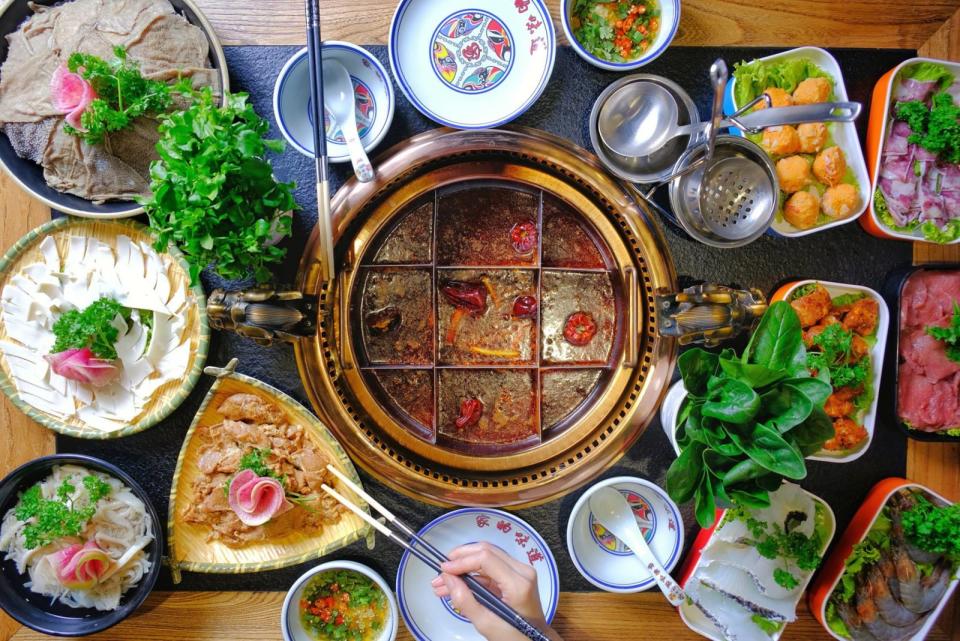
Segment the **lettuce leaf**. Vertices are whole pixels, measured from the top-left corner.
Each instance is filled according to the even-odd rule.
[[[767,62],[758,60],[749,63],[741,62],[736,64],[734,74],[736,80],[735,87],[734,101],[737,108],[744,105],[758,96],[768,87],[778,87],[792,94],[800,82],[810,77],[824,77],[834,81],[827,73],[807,58],[794,58],[785,60]]]
[[[945,88],[953,82],[954,78],[953,74],[943,66],[932,62],[921,62],[906,68],[901,71],[901,77],[912,79],[919,82],[937,82],[941,87]]]
[[[851,639],[851,635],[846,625],[842,620],[837,612],[836,606],[832,601],[828,603],[826,610],[826,618],[827,624],[831,631],[844,638]]]

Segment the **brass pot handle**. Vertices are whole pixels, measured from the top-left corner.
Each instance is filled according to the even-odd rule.
[[[681,345],[693,343],[702,343],[709,347],[713,347],[745,330],[749,330],[767,309],[766,297],[758,290],[738,290],[716,284],[703,284],[687,288],[679,293],[662,293],[657,296],[657,310],[659,331],[661,335],[677,338]]]
[[[292,343],[301,338],[313,336],[317,333],[318,298],[298,291],[277,289],[267,286],[246,290],[230,292],[221,289],[213,290],[206,305],[210,326],[214,329],[230,331],[249,338],[262,345],[270,345],[276,340]]]
[[[637,273],[634,267],[625,267],[624,274],[626,283],[627,301],[627,318],[624,349],[622,363],[622,368],[631,369],[636,367],[639,358],[638,349],[638,332],[643,331],[639,324],[638,299],[639,294]]]

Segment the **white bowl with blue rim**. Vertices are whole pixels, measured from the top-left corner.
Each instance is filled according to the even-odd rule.
[[[635,70],[649,63],[661,55],[669,46],[677,33],[681,14],[681,5],[680,0],[654,0],[660,9],[660,28],[655,39],[645,52],[638,58],[622,62],[611,61],[597,56],[587,50],[584,46],[575,36],[571,22],[572,12],[577,0],[561,0],[561,21],[564,34],[574,50],[582,59],[599,68],[611,71],[628,71]]]
[[[391,68],[404,94],[419,111],[440,124],[461,129],[476,129],[497,127],[515,119],[533,105],[546,88],[553,69],[556,53],[556,38],[553,24],[545,0],[486,0],[480,3],[428,0],[400,0],[392,21],[389,36],[389,53]]]
[[[671,572],[678,562],[683,551],[684,539],[683,521],[677,506],[660,487],[644,479],[623,476],[608,479],[591,486],[575,504],[567,525],[567,547],[575,567],[588,582],[605,591],[620,593],[632,593],[646,590],[656,584],[652,574],[633,552],[595,520],[588,503],[590,496],[600,488],[611,486],[618,490],[631,506],[643,535],[655,557],[659,560],[667,572]]]
[[[358,133],[365,150],[369,152],[381,142],[388,132],[394,116],[395,94],[391,80],[383,64],[367,50],[351,43],[338,41],[324,41],[321,48],[323,60],[336,60],[346,68],[354,85]],[[303,48],[292,56],[283,67],[275,84],[273,100],[274,115],[281,133],[291,146],[308,157],[314,157],[313,128],[307,49]],[[328,114],[325,125],[329,161],[335,163],[350,162],[350,155],[339,127],[333,128]]]
[[[558,569],[554,558],[544,539],[527,523],[515,515],[496,509],[464,508],[447,513],[430,522],[419,531],[418,535],[445,553],[457,547],[470,543],[487,542],[499,547],[516,560],[530,564],[536,571],[541,602],[547,623],[551,622],[557,610],[560,589]],[[469,621],[454,609],[448,599],[436,598],[429,583],[437,574],[418,559],[407,553],[403,555],[398,569],[396,591],[401,614],[409,631],[417,641],[485,641]]]
[[[300,602],[307,585],[312,577],[325,572],[339,570],[348,570],[366,576],[382,590],[386,597],[388,610],[386,622],[379,636],[375,637],[373,641],[394,641],[398,633],[398,609],[396,599],[388,584],[379,573],[364,565],[353,561],[342,560],[322,563],[309,570],[298,578],[288,591],[282,607],[280,621],[283,641],[314,641],[314,637],[305,629],[300,616]]]

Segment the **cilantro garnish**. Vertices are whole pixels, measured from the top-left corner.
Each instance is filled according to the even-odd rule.
[[[934,505],[924,495],[915,494],[916,502],[914,507],[903,512],[902,521],[905,534],[916,546],[928,552],[943,555],[954,561],[960,559],[960,503],[942,507]]]
[[[953,311],[954,311],[949,327],[926,326],[926,332],[932,337],[946,344],[946,354],[949,359],[955,362],[960,362],[960,304],[954,301]]]
[[[70,310],[61,315],[54,324],[52,329],[57,339],[50,353],[58,353],[68,349],[80,349],[89,347],[95,356],[102,359],[111,360],[118,358],[115,346],[120,331],[112,324],[118,313],[126,320],[130,320],[130,310],[122,306],[113,298],[101,298],[83,310]]]
[[[24,527],[25,548],[29,550],[47,545],[63,537],[80,535],[96,511],[96,503],[110,494],[111,486],[100,478],[93,475],[83,477],[82,482],[89,494],[89,499],[82,501],[74,496],[77,488],[67,480],[63,481],[56,491],[56,499],[47,499],[42,496],[40,484],[36,484],[23,493],[14,511],[15,518],[23,522],[31,521]]]
[[[799,579],[788,570],[791,563],[801,570],[812,571],[820,565],[822,541],[816,531],[811,537],[794,530],[805,518],[789,519],[784,528],[778,524],[769,524],[753,517],[747,508],[739,507],[732,513],[734,518],[744,522],[753,539],[751,543],[760,555],[771,560],[781,559],[784,563],[784,568],[775,568],[773,574],[774,581],[784,589],[791,590],[799,584]]]
[[[167,111],[171,106],[173,92],[177,90],[160,81],[147,79],[143,77],[136,62],[129,60],[126,50],[121,45],[114,48],[115,59],[108,62],[97,56],[76,52],[69,56],[67,64],[69,72],[79,74],[90,83],[98,97],[93,100],[81,116],[82,130],[66,125],[66,133],[83,138],[89,144],[94,145],[102,143],[107,133],[121,130],[129,126],[136,118],[147,115],[154,115]]]

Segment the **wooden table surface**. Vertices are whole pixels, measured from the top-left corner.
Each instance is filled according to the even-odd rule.
[[[960,0],[776,0],[685,0],[676,45],[744,45],[918,48],[923,55],[960,60]],[[281,639],[278,624],[283,593],[180,593],[154,593],[135,615],[122,624],[96,637],[101,641],[271,641]],[[555,625],[569,641],[624,641],[634,639],[697,639],[657,592],[632,595],[597,593],[563,593]],[[299,0],[196,0],[213,24],[224,45],[304,44],[303,3]],[[325,38],[346,40],[361,44],[384,43],[395,0],[320,0]],[[5,397],[0,400],[0,476],[21,463],[55,450],[53,435],[25,417]],[[960,445],[909,443],[907,475],[954,500],[960,500]],[[0,252],[15,243],[22,235],[51,217],[48,209],[25,194],[4,175],[0,179]],[[787,628],[784,640],[829,638],[804,608],[799,621]],[[960,249],[917,243],[914,252],[916,262],[960,261]],[[49,638],[21,628],[0,611],[0,641],[24,641]],[[960,608],[951,608],[941,618],[939,628],[930,638],[960,640]],[[559,32],[559,0],[548,0]],[[412,639],[401,624],[400,640]]]

